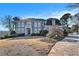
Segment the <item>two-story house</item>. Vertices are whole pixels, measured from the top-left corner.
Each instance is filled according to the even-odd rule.
[[[17,21],[17,23],[15,31],[18,33],[26,33],[24,34],[29,35],[33,33],[39,33],[41,29],[42,31],[44,28],[44,21],[46,20],[42,19],[38,19],[32,18],[27,18],[29,19],[24,19]]]
[[[50,32],[54,29],[55,25],[56,25],[58,24],[59,26],[58,22],[59,24],[58,20],[59,21],[58,19],[50,18],[46,20],[42,19],[30,18],[26,18],[28,19],[24,19],[16,21],[17,22],[15,31],[18,33],[26,33],[24,34],[29,35],[33,33],[40,33],[41,30],[48,30]]]

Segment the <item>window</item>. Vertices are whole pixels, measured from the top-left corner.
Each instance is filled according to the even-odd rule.
[[[24,33],[24,28],[20,28],[20,32],[23,33]]]
[[[24,26],[24,22],[23,21],[21,25],[22,25],[23,28]]]
[[[31,26],[31,22],[27,22],[25,26],[28,26],[26,27]]]
[[[34,32],[37,33],[37,28],[34,28]]]
[[[17,28],[16,31],[18,33],[24,33],[24,28]]]
[[[27,22],[25,22],[25,26],[27,26]]]
[[[21,32],[19,27],[18,29],[17,27],[17,33],[20,33]]]
[[[24,27],[24,22],[21,22],[20,25],[20,27]]]
[[[27,22],[27,25],[30,26],[31,24],[31,22]]]
[[[18,27],[20,27],[20,21],[18,24]]]
[[[34,24],[34,27],[37,27],[38,25],[38,23],[36,21]]]
[[[39,21],[38,26],[39,27],[41,27],[41,23]]]
[[[48,28],[46,25],[45,30],[49,30],[49,26]]]
[[[40,33],[41,29],[42,28],[38,28],[38,33]]]
[[[22,22],[20,22],[20,27],[22,27]]]

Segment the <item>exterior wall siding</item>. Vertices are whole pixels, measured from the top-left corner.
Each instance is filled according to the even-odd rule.
[[[35,21],[31,20],[33,21],[26,21],[24,22],[20,21],[22,22],[17,22],[16,28],[16,32],[19,33],[26,33],[24,34],[28,35],[28,29],[30,32],[30,34],[35,33],[40,33],[41,30],[46,30],[51,31],[53,27],[52,25],[50,26],[45,25],[45,21]],[[55,22],[53,21],[52,22],[55,26]]]
[[[30,29],[30,34],[35,33],[39,33],[42,29],[43,31],[43,24],[44,26],[43,21],[34,21],[32,22],[18,22],[16,28],[16,32],[19,33],[25,33],[27,36],[27,29]]]

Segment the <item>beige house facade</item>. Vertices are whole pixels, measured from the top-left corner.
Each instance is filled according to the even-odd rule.
[[[30,18],[26,19],[25,19],[17,21],[17,23],[15,31],[18,33],[26,33],[24,34],[29,35],[33,33],[38,33],[42,30],[44,29],[44,20],[43,19],[39,19]]]
[[[50,22],[46,20],[42,19],[30,18],[26,18],[28,19],[24,19],[17,21],[17,23],[15,31],[18,33],[25,33],[25,35],[30,35],[34,33],[40,33],[41,30],[48,30],[50,33],[52,31],[56,24],[55,25],[55,20],[50,21]],[[51,23],[51,24],[50,25],[50,23]]]

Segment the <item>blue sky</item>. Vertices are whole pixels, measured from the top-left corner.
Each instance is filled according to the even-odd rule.
[[[43,3],[45,4],[39,3],[40,4],[37,3],[33,4],[35,3],[30,3],[26,4],[25,2],[25,4],[19,3],[15,4],[17,3],[11,4],[12,3],[8,4],[0,4],[0,12],[1,16],[0,14],[1,17],[7,15],[19,16],[23,17],[21,16],[31,16],[35,15],[33,16],[38,15],[47,15],[51,13],[52,12],[54,12],[64,8],[67,4],[56,4],[50,3],[52,4],[48,3],[50,4],[46,3],[48,4]]]
[[[74,11],[70,12],[72,11],[68,11],[64,8],[69,4],[65,3],[3,3],[1,4],[0,2],[0,18],[1,18],[7,15],[18,16],[22,18],[42,18],[46,19],[50,17],[55,18],[60,18],[64,13],[69,12],[74,13]],[[0,30],[8,30],[2,25],[0,25]]]

